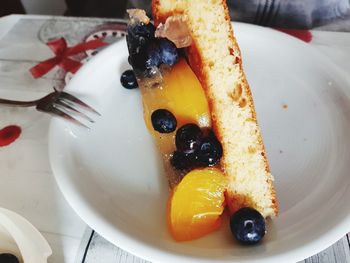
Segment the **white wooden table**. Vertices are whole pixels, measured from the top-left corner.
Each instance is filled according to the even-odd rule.
[[[0,129],[10,124],[16,124],[22,127],[21,137],[14,143],[6,147],[0,147],[0,206],[10,209],[24,216],[38,228],[52,247],[53,254],[48,261],[53,263],[70,262],[108,263],[113,262],[146,262],[110,244],[92,230],[77,216],[64,199],[57,187],[50,168],[47,151],[47,135],[50,117],[30,109],[5,108],[0,106]],[[70,46],[85,41],[88,37],[99,36],[105,31],[110,41],[121,40],[117,37],[123,35],[116,20],[103,19],[36,16],[11,16],[0,19],[0,97],[19,99],[27,99],[38,98],[52,91],[53,86],[64,87],[70,76],[60,69],[55,69],[48,74],[38,79],[33,79],[28,70],[37,63],[53,56],[51,52],[45,44],[48,40],[64,36]],[[338,65],[344,69],[344,75],[350,75],[350,33],[335,33],[312,30],[313,40],[309,43],[325,54]],[[304,261],[306,262],[350,262],[350,244],[348,235],[326,250]],[[321,28],[333,30],[340,28],[350,31],[350,21],[341,21],[334,24]]]

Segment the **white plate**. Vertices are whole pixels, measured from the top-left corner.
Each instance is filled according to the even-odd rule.
[[[127,51],[125,41],[121,41],[108,48],[82,68],[69,84],[67,90],[87,101],[102,113],[90,131],[78,127],[59,119],[53,119],[50,131],[50,157],[52,168],[61,191],[74,209],[90,226],[114,244],[138,256],[156,262],[243,262],[295,262],[320,251],[339,239],[350,230],[350,179],[349,175],[350,157],[350,85],[336,67],[306,44],[280,32],[255,26],[236,23],[235,30],[243,55],[244,66],[254,95],[259,121],[262,129],[280,204],[280,216],[268,224],[269,231],[262,245],[250,247],[241,247],[231,239],[228,224],[224,224],[220,231],[195,241],[179,243],[173,241],[167,232],[165,214],[168,191],[160,160],[144,125],[139,91],[122,89],[119,80],[121,73],[129,67],[127,63]]]

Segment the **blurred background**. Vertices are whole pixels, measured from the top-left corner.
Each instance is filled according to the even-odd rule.
[[[59,15],[63,15],[67,8],[65,0],[1,0],[0,13],[2,16],[14,13],[21,14],[25,13],[32,14],[40,14]]]
[[[350,0],[227,0],[231,15],[234,20],[274,27],[300,28],[301,29],[311,28],[329,23],[335,20],[344,20],[350,18]],[[102,17],[125,18],[125,12],[126,8],[138,7],[146,10],[150,14],[151,0],[1,0],[0,7],[0,16],[4,16],[10,14],[21,14],[25,13],[30,14],[59,15],[91,17]]]

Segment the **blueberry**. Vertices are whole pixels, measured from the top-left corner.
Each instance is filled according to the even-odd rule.
[[[177,62],[179,57],[177,49],[174,43],[167,39],[163,38],[162,39],[158,39],[158,44],[159,46],[162,63],[170,66],[174,65]]]
[[[218,163],[220,159],[222,156],[222,147],[220,143],[215,136],[210,136],[208,137],[203,139],[199,147],[196,152],[199,161],[201,165],[208,166],[213,166]]]
[[[3,263],[19,263],[19,261],[16,256],[15,256],[12,254],[6,253],[2,253],[4,254],[0,254],[0,262]]]
[[[138,53],[141,48],[142,48],[149,43],[148,42],[153,40],[154,39],[154,35],[155,29],[154,25],[150,23],[146,25],[147,24],[141,23],[136,23],[138,24],[133,24],[128,26],[127,33],[127,41],[129,52],[131,55]]]
[[[155,130],[161,133],[170,133],[174,131],[175,131],[177,125],[177,121],[174,115],[169,111],[165,109],[158,109],[152,113],[151,118],[152,123],[154,130]]]
[[[177,130],[175,140],[177,149],[184,152],[188,153],[192,153],[193,152],[197,149],[200,144],[202,137],[202,132],[200,128],[195,124],[186,124]]]
[[[158,67],[161,63],[166,64],[171,66],[175,64],[179,57],[177,49],[174,43],[173,43],[167,39],[155,39],[154,35],[155,29],[154,25],[150,23],[146,25],[143,23],[139,23],[135,25],[130,25],[128,28],[127,42],[130,56],[129,63],[135,68],[143,71],[144,70],[154,66]]]
[[[247,245],[255,244],[259,242],[264,236],[266,232],[266,229],[264,217],[256,210],[252,208],[246,207],[242,208],[232,215],[230,219],[230,225],[231,231],[234,237],[241,243]]]
[[[140,49],[137,53],[130,55],[130,60],[131,64],[135,69],[143,71],[152,67],[158,67],[161,63],[161,58],[159,49],[158,45],[154,42],[149,42],[147,45]]]
[[[175,151],[172,156],[170,160],[171,165],[176,169],[179,170],[186,170],[191,168],[194,167],[195,162],[195,158],[194,154],[181,152],[182,151]]]
[[[145,24],[142,22],[134,24],[133,24],[128,27],[127,31],[129,36],[131,36],[135,38],[139,38],[142,37],[145,39],[150,39],[154,38],[155,30],[155,28],[153,24],[151,23]]]
[[[147,45],[146,52],[146,57],[145,64],[146,68],[149,68],[154,66],[158,67],[161,63],[161,56],[160,52],[159,47],[155,42],[151,42]]]
[[[133,89],[138,88],[138,84],[134,73],[132,70],[126,70],[121,76],[120,80],[123,87],[127,89]]]
[[[145,66],[146,56],[146,52],[144,48],[143,48],[142,52],[140,52],[133,54],[130,53],[129,58],[128,60],[130,65],[135,69],[133,70],[139,70],[143,71],[146,67]]]
[[[130,65],[131,65],[136,69],[143,71],[147,68],[160,65],[161,62],[158,45],[154,36],[155,29],[154,25],[150,23],[146,25],[147,24],[141,23],[129,25],[127,31],[128,31],[127,40],[128,47],[130,56],[128,60]]]

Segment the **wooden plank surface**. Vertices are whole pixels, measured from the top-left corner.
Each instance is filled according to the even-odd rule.
[[[89,237],[90,241],[91,242],[87,242],[86,253],[85,257],[78,261],[84,263],[94,263],[98,262],[109,263],[150,263],[150,262],[139,258],[113,245],[107,241],[95,232]],[[311,257],[297,263],[350,263],[350,239],[349,234],[344,237],[333,245],[321,252]]]
[[[350,249],[349,236],[347,235],[330,247],[319,253],[301,262],[306,263],[345,263],[350,262]]]

